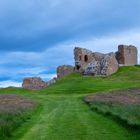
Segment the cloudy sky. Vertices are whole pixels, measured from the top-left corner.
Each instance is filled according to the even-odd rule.
[[[20,86],[23,78],[33,76],[41,76],[45,81],[55,76],[56,71],[56,67],[62,64],[74,64],[73,55],[73,47],[78,46],[90,49],[94,51],[99,51],[104,53],[112,51],[116,51],[119,44],[132,44],[136,46],[140,49],[140,2],[139,0],[130,0],[132,1],[124,0],[20,0],[0,0],[0,87],[10,86]]]

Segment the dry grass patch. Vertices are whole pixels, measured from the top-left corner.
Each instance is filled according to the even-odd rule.
[[[0,95],[0,113],[15,113],[19,111],[22,111],[27,109],[31,109],[35,106],[35,102],[32,101],[28,99],[26,99],[23,97],[12,94],[2,94],[4,95]]]
[[[85,97],[85,101],[89,103],[96,102],[108,103],[111,104],[111,103],[113,104],[117,103],[118,104],[133,105],[140,105],[140,88],[130,88],[132,89],[125,90],[113,91],[108,93],[95,95],[91,96],[89,96]]]
[[[36,105],[36,103],[32,101],[21,96],[19,96],[12,94],[1,94],[0,97],[0,140],[2,140],[6,138],[7,137],[11,137],[14,130],[18,128],[21,125],[28,119],[30,119],[31,112],[32,112]]]
[[[87,102],[92,109],[102,113],[105,114],[109,115],[114,116],[119,119],[124,121],[125,122],[129,125],[133,126],[137,126],[140,127],[140,88],[133,88],[126,90],[112,91],[112,92],[95,95],[88,96],[84,98],[85,102]]]

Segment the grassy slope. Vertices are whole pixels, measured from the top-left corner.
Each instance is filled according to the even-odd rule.
[[[120,68],[119,72],[111,76],[106,77],[102,78],[103,77],[91,77],[93,76],[84,77],[79,74],[73,74],[66,77],[61,80],[56,84],[52,86],[50,86],[47,90],[41,91],[41,93],[45,93],[47,92],[49,94],[55,93],[59,94],[84,94],[96,92],[107,91],[115,90],[120,89],[125,89],[131,87],[136,87],[140,86],[140,67],[138,66],[134,66],[136,67],[124,67]]]
[[[10,88],[6,89],[0,89],[0,93],[10,93],[21,94],[28,97],[32,98],[40,103],[41,107],[38,110],[37,114],[32,117],[32,120],[29,120],[28,123],[24,123],[17,131],[13,133],[13,137],[10,139],[17,140],[32,140],[30,139],[39,140],[91,140],[89,139],[96,140],[102,140],[100,139],[109,140],[135,140],[140,139],[140,133],[132,130],[127,129],[117,122],[90,110],[86,104],[81,100],[84,96],[90,93],[95,93],[100,91],[104,91],[118,89],[124,89],[130,87],[135,87],[140,86],[140,67],[122,67],[117,74],[114,74],[113,76],[105,78],[82,77],[78,74],[73,74],[61,80],[56,84],[46,89],[39,92],[33,92],[25,90],[19,89]]]
[[[115,117],[121,121],[123,121],[130,126],[134,127],[138,126],[136,127],[140,127],[140,105],[124,105],[116,104],[102,103],[98,102],[100,103],[96,102],[98,103],[91,103],[90,105],[91,109],[95,110],[101,113]]]

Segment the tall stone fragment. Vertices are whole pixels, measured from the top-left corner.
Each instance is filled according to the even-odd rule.
[[[92,51],[88,50],[83,48],[75,47],[74,52],[75,66],[75,70],[79,72],[82,72],[82,74],[85,70],[88,64],[92,62],[93,60],[93,56]]]
[[[57,69],[57,77],[58,79],[62,78],[67,75],[73,72],[74,72],[74,67],[70,65],[61,65],[63,66],[59,66]]]
[[[137,48],[135,46],[129,45],[130,46],[126,45],[119,45],[118,48],[118,52],[116,52],[116,58],[119,64],[125,66],[129,66],[138,64],[137,63],[137,54],[138,56]]]
[[[26,89],[35,90],[39,90],[44,88],[47,87],[47,83],[44,81],[39,77],[28,77],[30,78],[25,78],[23,81],[22,87]]]

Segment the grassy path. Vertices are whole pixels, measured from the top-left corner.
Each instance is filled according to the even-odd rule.
[[[70,75],[60,80],[55,84],[43,90],[35,92],[22,89],[9,88],[7,89],[0,89],[0,94],[9,93],[14,93],[23,95],[32,98],[36,100],[42,104],[42,108],[38,112],[33,115],[31,120],[29,120],[18,129],[13,135],[12,140],[140,140],[140,133],[122,126],[122,125],[115,121],[109,118],[92,111],[89,108],[82,100],[83,97],[90,93],[102,92],[115,90],[120,89],[126,89],[132,87],[140,87],[140,66],[136,66],[134,67],[121,67],[117,73],[111,76],[107,77],[91,77],[93,76],[85,77],[80,75],[76,73]]]
[[[132,133],[131,133],[122,126],[114,121],[101,115],[91,111],[88,107],[81,99],[81,97],[74,95],[70,96],[62,95],[50,95],[48,96],[44,96],[43,102],[43,107],[42,111],[35,122],[24,135],[23,134],[21,138],[18,139],[23,140],[129,140],[136,139],[134,134]]]

